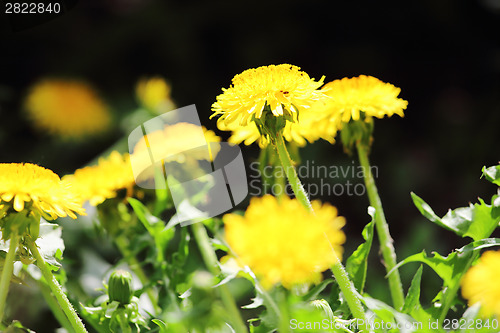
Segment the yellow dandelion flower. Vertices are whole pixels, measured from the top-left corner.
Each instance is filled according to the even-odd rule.
[[[153,77],[148,79],[144,78],[139,81],[136,87],[136,94],[138,98],[142,105],[151,110],[158,110],[160,107],[162,110],[170,109],[174,109],[175,105],[171,99],[171,87],[163,78],[159,77]]]
[[[24,210],[41,215],[45,218],[51,220],[61,217],[69,216],[75,220],[76,214],[85,215],[85,211],[75,196],[73,188],[62,182],[58,175],[48,169],[33,164],[3,163],[0,166],[0,206],[11,206],[16,212],[20,212]]]
[[[313,102],[324,96],[318,88],[323,84],[324,76],[318,81],[311,79],[307,73],[300,71],[299,67],[287,64],[264,66],[247,70],[235,76],[232,80],[232,85],[226,89],[222,89],[223,93],[217,96],[217,100],[212,106],[213,116],[220,115],[225,125],[230,127],[233,122],[242,125],[248,125],[253,117],[261,119],[266,104],[275,117],[285,116],[285,118],[297,121],[298,112],[309,108]]]
[[[223,217],[227,242],[238,258],[240,264],[249,266],[260,279],[265,287],[269,288],[278,283],[288,288],[298,284],[320,282],[321,274],[336,262],[336,255],[341,257],[343,250],[341,245],[345,242],[345,236],[341,229],[345,223],[345,218],[337,216],[337,209],[329,204],[322,204],[318,201],[311,202],[315,214],[308,211],[297,200],[284,197],[278,201],[274,196],[267,195],[261,198],[253,198],[244,216],[233,214],[228,214]]]
[[[108,158],[100,158],[97,165],[89,166],[76,170],[74,174],[64,176],[63,181],[71,184],[78,195],[79,200],[82,202],[89,201],[91,205],[96,206],[108,199],[116,197],[118,191],[124,189],[131,190],[135,183],[130,162],[129,154],[121,154],[117,151],[113,151]]]
[[[155,131],[142,138],[136,144],[133,151],[135,161],[141,159],[136,157],[140,154],[149,156],[149,149],[154,156],[162,156],[167,163],[173,161],[183,163],[186,158],[186,151],[189,151],[189,156],[198,159],[206,159],[206,150],[191,150],[199,147],[200,139],[199,141],[200,126],[191,123],[181,122],[173,125],[166,125],[164,129]],[[205,140],[208,143],[212,142],[215,143],[222,141],[213,131],[209,130],[202,126]],[[149,157],[143,160],[149,162]],[[213,155],[208,157],[213,159]],[[213,152],[215,155],[217,152]]]
[[[359,120],[363,112],[366,118],[374,117],[381,118],[395,114],[404,117],[403,110],[406,109],[408,102],[398,97],[401,89],[391,84],[383,82],[375,77],[362,75],[358,77],[346,78],[330,82],[324,85],[321,90],[330,98],[323,99],[315,105],[315,109],[323,111],[329,116],[332,127],[338,126],[342,127],[341,122],[347,123],[351,120]]]
[[[99,98],[94,90],[84,83],[76,81],[54,80],[46,80],[38,83],[32,88],[24,103],[29,117],[40,131],[46,131],[53,135],[66,139],[77,139],[86,136],[101,133],[110,127],[111,121],[111,116],[108,108]]]
[[[470,268],[468,272],[464,276],[461,282],[462,292],[463,297],[468,300],[469,306],[479,302],[481,305],[481,312],[486,317],[493,315],[500,317],[500,285],[498,282],[498,278],[500,275],[500,251],[486,251],[481,257],[476,265]]]

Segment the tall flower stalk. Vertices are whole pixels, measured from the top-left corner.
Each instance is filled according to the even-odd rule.
[[[309,110],[312,104],[324,98],[325,94],[318,89],[323,83],[324,77],[316,81],[298,67],[286,64],[276,66],[272,65],[247,70],[233,78],[231,88],[223,89],[223,93],[217,97],[217,101],[212,106],[213,116],[220,115],[218,125],[221,130],[233,130],[233,142],[243,141],[247,144],[257,140],[262,147],[270,144],[275,147],[281,163],[296,197],[309,214],[314,214],[308,195],[304,189],[297,174],[285,145],[284,138],[304,146],[306,140],[313,141],[320,137],[318,129],[311,126]],[[359,319],[365,319],[364,311],[355,289],[338,257],[335,254],[332,271],[354,316]],[[308,121],[298,121],[305,117]]]
[[[395,114],[404,117],[403,111],[407,106],[408,102],[397,97],[401,89],[390,84],[385,83],[374,77],[362,75],[358,77],[332,81],[326,84],[321,89],[329,98],[322,100],[315,105],[315,110],[323,114],[323,118],[317,123],[323,127],[325,123],[330,124],[331,133],[341,130],[341,138],[345,150],[350,153],[355,147],[363,170],[364,179],[370,203],[376,210],[375,223],[384,262],[387,273],[392,273],[388,276],[390,291],[394,307],[399,310],[403,307],[404,301],[403,289],[399,272],[395,267],[397,260],[392,238],[389,232],[389,228],[371,169],[368,157],[373,139],[372,135],[374,126],[373,117],[381,118]]]

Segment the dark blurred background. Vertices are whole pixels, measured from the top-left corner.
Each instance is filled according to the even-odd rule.
[[[31,27],[25,22],[14,22],[7,16],[2,16],[0,58],[0,162],[33,162],[50,168],[62,175],[82,166],[104,151],[123,135],[117,128],[102,136],[84,143],[60,142],[33,130],[22,112],[24,98],[30,85],[44,77],[81,78],[92,84],[112,107],[117,120],[138,107],[133,91],[137,80],[146,75],[161,75],[171,83],[173,98],[179,107],[196,103],[202,121],[209,129],[216,130],[215,120],[209,120],[210,107],[223,87],[229,87],[232,76],[249,68],[272,64],[287,63],[298,65],[312,77],[326,76],[326,81],[363,74],[374,76],[401,88],[401,97],[410,102],[405,117],[376,120],[372,162],[378,169],[377,183],[400,258],[425,249],[429,252],[437,250],[444,254],[466,242],[426,221],[413,206],[409,192],[414,191],[431,205],[438,215],[444,215],[448,209],[466,205],[480,197],[489,199],[497,188],[480,177],[482,165],[495,165],[500,159],[500,0],[344,1],[256,1],[248,2],[226,1],[85,0],[68,4],[66,13],[50,21]],[[343,196],[320,197],[338,206],[340,214],[347,217],[347,237],[346,251],[348,255],[359,244],[361,229],[370,220],[366,212],[368,198]],[[302,159],[325,165],[349,165],[357,158],[345,155],[341,146],[319,142],[301,149]],[[368,281],[373,296],[387,299],[388,291],[378,287],[381,277]],[[258,147],[244,147],[245,158],[249,163],[258,157]],[[402,268],[407,287],[416,267]],[[372,269],[381,269],[374,246]]]

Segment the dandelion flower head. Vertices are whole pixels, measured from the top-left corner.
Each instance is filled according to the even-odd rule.
[[[27,163],[23,164],[15,163],[2,163],[0,166],[0,207],[4,211],[7,205],[10,205],[14,211],[19,212],[26,210],[32,213],[39,214],[49,220],[68,216],[74,219],[76,218],[76,214],[85,215],[85,211],[75,196],[74,189],[62,182],[58,175],[50,170],[34,164]]]
[[[341,257],[343,251],[342,245],[345,241],[345,236],[341,229],[345,223],[345,218],[337,216],[337,209],[329,204],[321,204],[318,200],[312,203],[315,215],[308,211],[295,199],[284,197],[279,200],[269,194],[261,198],[253,198],[244,215],[228,214],[223,217],[227,241],[241,265],[248,265],[267,289],[280,282],[286,289],[299,284],[310,283],[318,283],[321,278],[321,272],[325,271],[337,260],[336,256]]]
[[[151,110],[158,110],[160,107],[163,111],[167,109],[171,110],[176,107],[171,99],[171,87],[163,78],[159,77],[153,77],[151,78],[144,78],[139,81],[136,87],[136,94],[138,98],[142,105]]]
[[[307,73],[300,71],[300,67],[286,64],[259,67],[246,70],[232,79],[232,84],[228,89],[223,89],[223,93],[217,96],[217,100],[212,106],[213,116],[220,115],[222,121],[228,126],[233,123],[247,126],[254,117],[260,119],[263,115],[265,106],[268,106],[273,116],[278,117],[283,116],[296,122],[299,111],[307,109],[316,101],[324,96],[322,91],[317,89],[323,84],[324,76],[318,81],[311,79]]]
[[[25,107],[28,115],[35,126],[41,131],[46,131],[50,134],[57,136],[63,139],[76,139],[101,133],[108,129],[111,123],[111,115],[108,108],[92,88],[83,82],[66,80],[45,80],[38,83],[32,87],[25,101]]]
[[[360,120],[362,113],[365,118],[391,116],[394,114],[404,117],[403,110],[406,109],[408,102],[398,97],[401,89],[391,84],[382,82],[381,80],[371,76],[362,75],[357,77],[335,80],[324,85],[321,90],[330,98],[323,99],[315,104],[315,109],[324,113],[329,119],[333,126],[343,127],[341,123],[347,123],[351,120]]]
[[[135,183],[129,156],[128,154],[121,154],[114,150],[107,158],[100,158],[97,165],[89,166],[77,170],[71,175],[67,175],[63,177],[63,181],[71,184],[77,194],[81,202],[89,201],[91,205],[96,206],[108,199],[116,197],[118,191],[124,189],[131,190]]]

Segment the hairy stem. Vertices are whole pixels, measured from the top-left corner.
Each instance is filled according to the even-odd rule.
[[[382,205],[374,179],[368,157],[368,147],[358,142],[357,147],[359,160],[364,172],[363,173],[369,199],[370,205],[374,207],[376,211],[375,216],[375,224],[380,243],[381,250],[387,273],[392,272],[388,277],[390,291],[394,307],[398,310],[402,309],[404,302],[404,295],[400,275],[398,270],[393,268],[396,266],[397,259],[389,229],[382,206]]]
[[[280,160],[287,176],[289,182],[294,192],[297,199],[307,209],[312,213],[314,213],[308,197],[292,163],[284,142],[282,135],[278,134],[276,141],[276,146]],[[350,280],[345,269],[338,258],[331,269],[336,279],[348,305],[354,317],[361,320],[365,321],[365,315],[363,307],[357,295],[358,294],[353,284]]]
[[[76,333],[88,333],[83,323],[76,312],[66,296],[63,291],[61,287],[57,281],[51,270],[46,264],[35,243],[33,240],[28,240],[27,243],[28,247],[36,261],[36,266],[40,269],[42,274],[58,303],[61,308],[66,315],[73,328]]]

